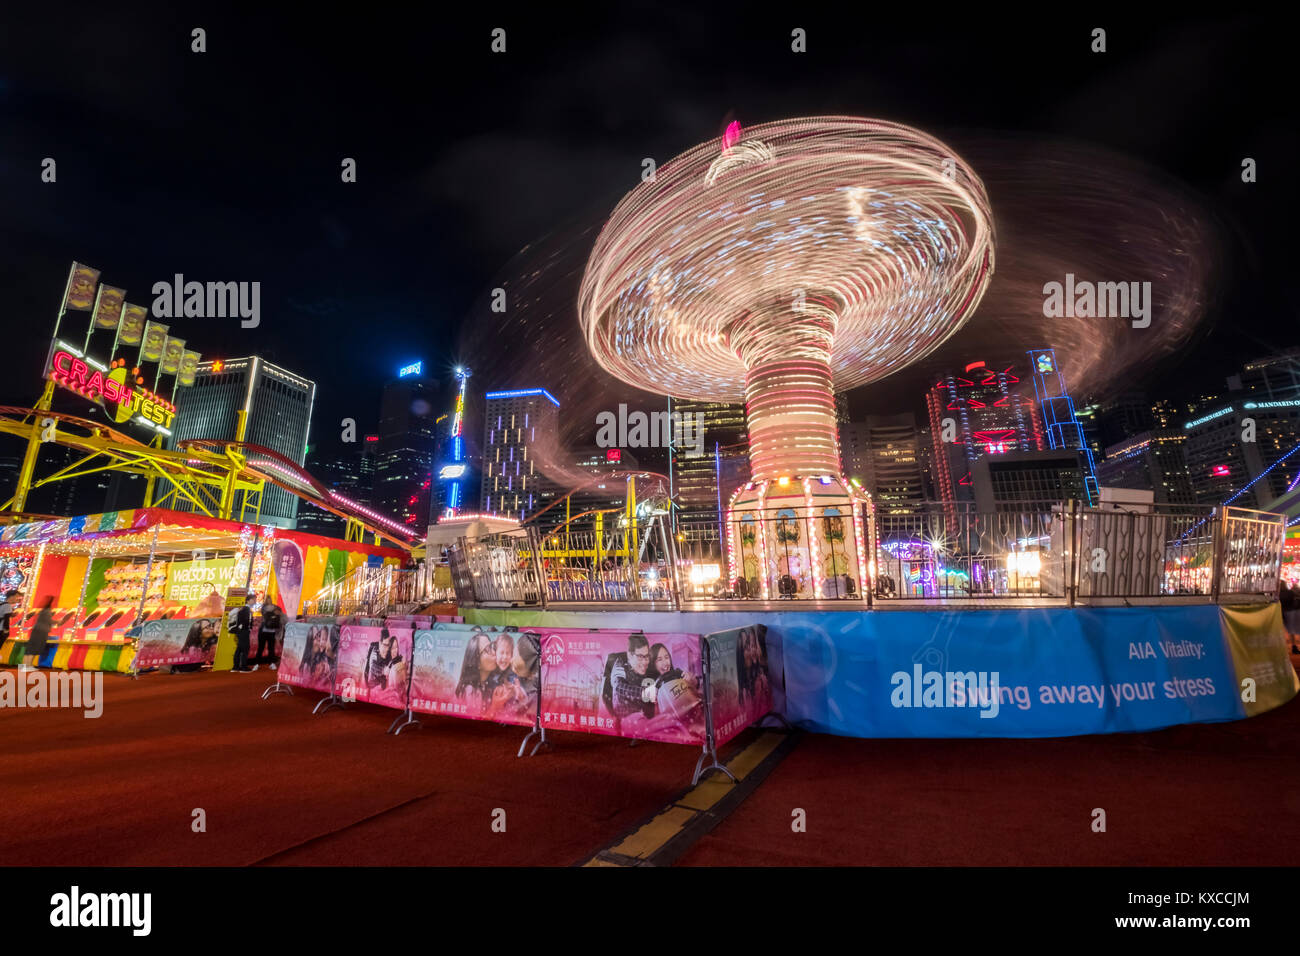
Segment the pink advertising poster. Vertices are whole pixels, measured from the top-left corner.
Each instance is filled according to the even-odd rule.
[[[339,628],[335,625],[324,623],[295,622],[286,626],[277,678],[279,682],[327,693],[332,693],[339,642]]]
[[[180,665],[212,663],[221,625],[220,618],[148,621],[143,625],[134,665],[139,669],[168,665]]]
[[[772,699],[766,647],[766,629],[762,624],[708,635],[710,650],[710,678],[715,745],[719,746],[733,737],[772,709]]]
[[[540,632],[542,653],[542,723],[547,728],[583,731],[674,743],[701,744],[705,735],[700,637],[686,634],[648,634],[606,631],[581,632],[552,630]]]
[[[340,630],[336,683],[336,693],[345,700],[375,704],[396,709],[405,709],[412,648],[412,632],[408,629],[369,626],[343,625]]]
[[[415,636],[414,665],[410,697],[412,711],[487,720],[506,724],[532,726],[537,712],[538,688],[538,641],[535,635],[517,632],[451,631],[434,629],[417,631]]]

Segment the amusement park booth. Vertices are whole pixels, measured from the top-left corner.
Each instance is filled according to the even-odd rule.
[[[268,598],[283,607],[291,619],[299,613],[310,613],[316,595],[360,567],[400,566],[407,555],[399,549],[333,539],[301,532],[159,508],[145,508],[0,526],[0,590],[20,589],[24,594],[8,638],[0,648],[0,664],[21,664],[29,633],[41,609],[49,603],[54,620],[40,666],[126,672],[132,670],[136,625],[152,620],[222,616],[229,588],[246,589],[260,601]],[[277,541],[296,552],[294,580],[298,593],[290,594],[270,567]]]

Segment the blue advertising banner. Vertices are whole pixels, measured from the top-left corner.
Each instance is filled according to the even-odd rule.
[[[1182,723],[1238,719],[1247,716],[1232,658],[1221,625],[1219,607],[1202,605],[1158,608],[1026,608],[970,612],[902,611],[831,618],[840,625],[827,633],[827,615],[783,615],[787,718],[813,730],[867,737],[1040,737],[1150,730]]]
[[[652,628],[707,633],[761,622],[767,626],[766,645],[774,709],[793,723],[813,731],[860,737],[1041,737],[1152,730],[1184,723],[1241,719],[1287,703],[1300,688],[1290,661],[1277,603],[1240,608],[1204,604],[1183,606],[825,611],[657,612],[541,612],[533,610],[466,610],[467,619],[478,624],[536,626],[540,618],[553,625]]]

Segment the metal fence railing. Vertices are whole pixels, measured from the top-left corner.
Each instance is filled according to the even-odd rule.
[[[564,529],[543,534],[533,529],[460,541],[448,556],[458,600],[462,603],[529,605],[646,602],[658,607],[686,607],[728,601],[832,601],[871,607],[904,606],[910,603],[967,603],[1064,604],[1271,599],[1277,592],[1285,530],[1283,516],[1234,508],[1160,507],[1130,510],[1090,508],[1066,501],[991,513],[942,502],[915,507],[904,513],[873,513],[869,505],[859,514],[745,514],[728,523],[680,522],[671,530],[664,515],[607,528]]]
[[[379,615],[422,605],[429,600],[424,576],[420,570],[399,569],[390,564],[377,567],[360,566],[321,590],[310,602],[309,612],[315,614],[348,615],[352,614]]]

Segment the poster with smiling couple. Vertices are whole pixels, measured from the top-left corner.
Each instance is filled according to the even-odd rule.
[[[550,629],[541,632],[542,670],[542,725],[548,728],[584,731],[671,743],[702,744],[705,738],[705,715],[700,635],[679,633],[659,634],[607,630],[593,631]]]
[[[412,656],[413,632],[409,627],[342,625],[340,629],[335,677],[335,692],[346,701],[366,702],[396,709],[405,709],[406,705]]]

